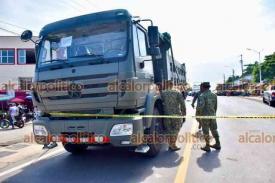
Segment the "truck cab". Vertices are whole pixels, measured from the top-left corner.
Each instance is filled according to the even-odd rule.
[[[89,145],[100,144],[108,144],[118,147],[139,147],[144,145],[148,146],[146,153],[151,156],[155,156],[159,152],[161,144],[155,142],[148,143],[136,138],[146,135],[153,135],[154,137],[162,131],[162,118],[143,118],[139,115],[162,115],[162,104],[157,85],[168,79],[170,70],[167,66],[173,60],[166,55],[171,49],[171,40],[158,32],[158,27],[151,25],[146,29],[141,24],[141,20],[136,20],[127,10],[119,9],[85,15],[55,22],[43,27],[39,36],[40,40],[36,42],[36,57],[37,61],[34,80],[33,93],[34,104],[39,110],[39,116],[33,123],[34,134],[37,143],[44,144],[50,141],[61,141],[67,151],[74,153],[85,150]],[[20,38],[24,41],[31,40],[31,31],[25,31]],[[119,115],[132,115],[127,117],[119,117]]]

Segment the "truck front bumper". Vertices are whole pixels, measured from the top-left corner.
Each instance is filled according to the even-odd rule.
[[[92,145],[93,144],[100,144],[109,143],[114,146],[136,146],[142,144],[141,140],[144,134],[144,127],[142,118],[127,118],[121,119],[117,118],[99,119],[92,119],[70,120],[51,120],[45,117],[41,117],[33,122],[33,126],[35,139],[38,144],[44,144],[50,141],[57,141],[75,143],[84,143]],[[122,135],[118,134],[111,134],[112,128],[117,125],[127,126],[131,126],[132,131]],[[42,133],[38,133],[37,130],[42,130],[42,129],[46,132]]]

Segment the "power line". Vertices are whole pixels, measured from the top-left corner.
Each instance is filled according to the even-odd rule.
[[[13,31],[6,29],[2,27],[0,27],[0,30],[4,30],[5,31],[13,34],[19,36],[17,35],[21,35]]]
[[[86,12],[88,10],[87,7],[83,6],[82,4],[77,1],[73,1],[72,3],[73,3],[84,9]]]
[[[29,28],[28,28],[21,26],[8,22],[1,20],[0,19],[0,23],[1,23],[11,26],[21,29],[26,30],[31,29]],[[34,30],[33,31],[33,32],[37,33],[40,31]]]
[[[59,4],[66,5],[64,6],[69,7],[73,9],[73,10],[77,9],[79,11],[83,11],[83,10],[78,8],[80,7],[75,4],[71,4],[73,3],[71,1],[67,1],[61,0],[63,1],[56,1],[61,3]],[[66,6],[67,5],[69,6]]]
[[[64,4],[67,4],[71,6],[72,7],[74,8],[72,9],[77,9],[77,10],[82,12],[83,11],[87,11],[85,10],[86,8],[72,1],[66,1],[64,2],[63,0]]]
[[[88,4],[92,5],[90,6],[94,6],[94,7],[99,9],[99,10],[103,8],[101,7],[97,4],[88,0],[85,1],[89,3]]]
[[[18,25],[13,24],[13,23],[6,22],[2,20],[0,20],[0,22],[5,24],[13,26],[18,28],[26,30],[24,29],[29,29]]]

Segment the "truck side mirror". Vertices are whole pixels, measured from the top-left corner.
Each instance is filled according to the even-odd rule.
[[[157,57],[161,57],[161,52],[159,47],[150,47],[148,51],[150,55]]]
[[[21,35],[21,37],[20,37],[23,42],[26,42],[31,40],[32,39],[32,35],[33,35],[32,31],[28,30],[25,30]]]
[[[148,31],[149,43],[150,47],[158,47],[160,42],[159,39],[159,34],[158,27],[156,26],[150,26],[148,27]]]
[[[156,57],[160,57],[161,56],[161,52],[159,47],[160,41],[158,27],[156,26],[148,26],[148,32],[149,46],[150,46],[149,50],[149,54]]]

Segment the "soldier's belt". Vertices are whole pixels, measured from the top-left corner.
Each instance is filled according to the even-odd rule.
[[[54,117],[83,117],[102,118],[146,118],[156,118],[181,119],[185,118],[186,119],[194,118],[199,119],[275,119],[275,115],[250,115],[240,116],[236,115],[222,116],[192,116],[168,115],[137,115],[123,114],[119,115],[115,114],[87,114],[69,113],[49,113]]]

